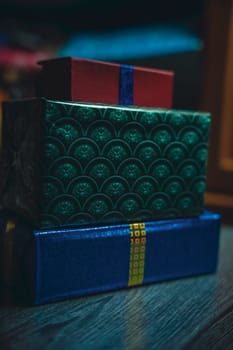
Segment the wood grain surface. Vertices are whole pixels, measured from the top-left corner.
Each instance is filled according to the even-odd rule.
[[[54,349],[58,350],[121,349],[133,350],[150,349],[206,349],[233,349],[233,227],[225,226],[222,228],[219,261],[219,271],[215,274],[189,278],[125,290],[88,297],[74,299],[62,302],[33,307],[26,307],[15,301],[8,291],[3,291],[0,300],[0,349],[8,350],[17,349],[35,350]]]

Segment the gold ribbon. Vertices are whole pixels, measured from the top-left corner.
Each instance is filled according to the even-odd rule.
[[[15,225],[16,225],[15,220],[11,219],[10,218],[7,222],[5,231],[3,237],[3,265],[2,263],[3,273],[2,272],[4,284],[5,283],[8,287],[12,285],[13,277],[13,240]]]
[[[130,286],[139,285],[143,283],[144,277],[145,257],[146,249],[146,233],[145,224],[143,223],[133,223],[131,224],[130,225],[130,234],[131,238],[130,243],[130,260],[129,273],[128,286]]]

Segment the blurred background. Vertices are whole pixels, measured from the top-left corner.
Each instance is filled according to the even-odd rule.
[[[174,106],[178,108],[199,108],[201,65],[203,46],[203,26],[204,4],[202,0],[189,1],[177,0],[157,1],[146,0],[142,1],[124,0],[111,1],[105,0],[60,0],[56,1],[34,0],[2,0],[0,15],[0,55],[1,77],[1,89],[11,97],[18,97],[35,94],[29,82],[32,72],[37,70],[36,63],[40,59],[53,57],[74,56],[94,59],[128,63],[174,70],[176,74],[176,83],[174,101]],[[187,91],[187,83],[192,91]]]
[[[168,0],[164,1],[152,0],[50,0],[1,0],[0,9],[0,103],[7,99],[35,96],[39,71],[37,61],[57,57],[71,56],[125,63],[171,70],[175,71],[175,80],[173,106],[177,109],[207,110],[212,113],[213,119],[210,142],[206,204],[208,208],[220,211],[223,215],[225,221],[233,222],[233,120],[233,101],[231,93],[233,92],[233,75],[231,65],[233,58],[233,0]]]

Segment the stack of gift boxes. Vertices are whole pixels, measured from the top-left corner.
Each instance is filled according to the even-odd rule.
[[[209,130],[211,119],[208,113],[172,110],[173,73],[157,70],[86,60],[64,58],[42,62],[40,97],[28,100],[6,102],[3,107],[3,135],[1,169],[0,200],[2,215],[1,221],[2,277],[6,283],[25,289],[34,303],[40,303],[192,275],[215,272],[217,263],[220,218],[218,214],[204,211],[204,199]]]

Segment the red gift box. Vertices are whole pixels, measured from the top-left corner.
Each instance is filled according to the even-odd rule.
[[[141,106],[171,108],[172,106],[173,84],[174,72],[111,63],[107,62],[90,60],[67,57],[65,58],[52,59],[39,62],[42,67],[39,95],[50,99],[80,101],[85,102]]]

